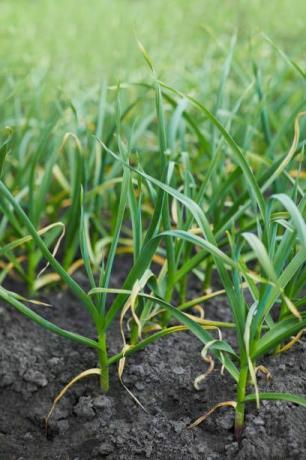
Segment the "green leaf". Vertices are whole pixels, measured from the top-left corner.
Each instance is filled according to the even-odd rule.
[[[254,234],[245,231],[242,235],[251,247],[267,275],[270,280],[277,284],[277,277],[272,263],[270,259],[266,249],[261,240]]]
[[[130,182],[130,171],[126,168],[123,173],[123,181],[120,193],[120,198],[117,210],[116,211],[117,215],[115,227],[111,245],[108,256],[106,264],[104,274],[101,270],[101,275],[99,285],[103,287],[108,287],[110,279],[116,252],[119,240],[120,234],[121,229],[123,221],[128,198],[128,194]],[[102,296],[99,309],[100,313],[104,316],[105,308],[106,296]]]
[[[302,321],[292,317],[282,320],[277,323],[256,342],[252,355],[252,359],[256,359],[272,350],[287,339],[295,335],[300,331],[306,327],[306,314],[302,314]]]
[[[151,59],[148,53],[142,43],[137,39],[136,38],[138,46],[144,58],[152,72],[153,74],[154,72],[154,67]]]
[[[168,236],[174,236],[172,237],[180,238],[193,244],[201,247],[207,250],[211,254],[217,258],[223,263],[227,265],[232,268],[238,268],[238,264],[229,257],[216,246],[208,241],[198,236],[186,231],[182,230],[170,230],[161,233],[158,235],[159,237]]]
[[[82,185],[81,188],[80,199],[81,203],[80,208],[81,209],[80,228],[80,248],[85,268],[91,287],[96,287],[94,277],[91,266],[90,257],[89,255],[91,251],[90,244],[90,239],[88,229],[88,217],[85,210],[84,203],[84,191]]]
[[[7,132],[8,132],[7,136],[5,140],[0,147],[0,178],[2,177],[3,169],[6,157],[6,156],[8,153],[9,147],[8,149],[12,136],[12,132],[11,128],[6,128]]]
[[[271,287],[265,294],[262,298],[258,306],[258,311],[256,316],[253,321],[252,330],[252,338],[255,335],[259,324],[262,322],[263,318],[267,315],[277,299],[280,293],[280,290],[284,290],[287,285],[290,281],[295,275],[304,263],[306,259],[306,255],[305,251],[298,251],[295,255],[290,261],[287,265],[283,272],[279,275],[278,280],[277,286]]]
[[[277,51],[284,60],[292,66],[303,79],[304,81],[306,78],[306,72],[293,60],[289,57],[285,53],[270,37],[265,34],[263,34],[263,36],[267,42],[271,44],[273,48]]]
[[[265,400],[284,401],[291,402],[302,406],[306,408],[306,396],[302,396],[289,393],[265,392],[259,392],[259,397],[261,400]],[[256,399],[256,395],[254,394],[250,394],[246,396],[245,400],[246,402],[255,401]]]
[[[298,208],[291,198],[287,195],[283,193],[279,194],[276,194],[272,197],[277,200],[283,204],[283,205],[288,211],[292,218],[293,223],[299,236],[301,243],[306,251],[306,225],[304,220]]]
[[[65,330],[45,319],[41,316],[36,313],[22,303],[17,298],[4,288],[0,285],[0,296],[3,300],[11,305],[22,314],[30,319],[40,326],[54,333],[63,337],[82,344],[92,348],[99,348],[98,342],[88,338],[76,333]]]

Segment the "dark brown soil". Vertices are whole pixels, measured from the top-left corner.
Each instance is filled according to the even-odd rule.
[[[47,414],[54,397],[69,380],[80,372],[97,365],[95,352],[44,331],[3,303],[0,308],[0,460],[41,460],[45,459],[80,460],[105,458],[112,459],[259,459],[306,459],[306,410],[289,403],[262,402],[259,413],[253,405],[248,406],[245,429],[239,446],[233,437],[233,410],[222,408],[196,429],[187,429],[188,424],[218,402],[234,398],[235,386],[229,376],[220,374],[220,368],[216,368],[199,392],[193,388],[193,379],[207,368],[200,356],[202,344],[188,332],[164,338],[128,359],[124,375],[125,383],[147,409],[148,415],[134,402],[119,382],[115,366],[111,374],[111,389],[107,397],[101,393],[97,376],[77,383],[58,405],[50,422],[48,438],[44,429],[43,417]],[[267,358],[264,363],[272,373],[273,381],[267,385],[263,377],[260,381],[260,388],[306,394],[306,364],[305,357],[306,343],[302,342],[287,354]],[[48,299],[54,308],[44,308],[46,317],[67,328],[91,336],[95,335],[86,313],[80,304],[65,292],[48,294]],[[206,312],[209,318],[229,318],[228,309],[223,298],[208,304]],[[121,340],[117,328],[111,331],[109,345],[111,354],[121,349]]]

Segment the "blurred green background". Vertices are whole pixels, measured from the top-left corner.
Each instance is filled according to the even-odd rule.
[[[29,78],[32,85],[38,85],[47,72],[47,80],[52,86],[60,86],[73,90],[77,87],[94,84],[107,76],[109,81],[136,80],[148,75],[148,71],[136,43],[135,34],[149,52],[160,74],[172,84],[192,84],[203,75],[198,69],[209,68],[225,58],[221,50],[226,48],[233,33],[238,32],[238,51],[241,64],[250,58],[250,41],[257,60],[265,57],[265,65],[269,67],[269,60],[273,59],[273,52],[261,36],[261,32],[267,33],[285,52],[302,65],[306,58],[305,34],[306,1],[301,0],[124,0],[6,0],[0,2],[1,40],[0,51],[2,75]]]

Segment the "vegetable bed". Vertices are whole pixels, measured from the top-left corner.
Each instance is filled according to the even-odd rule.
[[[76,8],[74,0],[63,0],[63,7],[46,0],[30,3],[27,11],[12,8],[13,0],[0,4],[0,17],[5,18],[0,71],[0,319],[0,459],[44,459],[145,458],[158,459],[305,458],[306,393],[305,360],[306,304],[306,183],[305,163],[306,125],[305,70],[303,66],[304,1],[295,0],[296,10],[290,3],[272,0],[263,12],[260,1],[221,2],[216,15],[212,0],[127,1],[93,0]],[[267,25],[258,31],[257,21]]]
[[[262,458],[277,459],[281,458],[304,459],[306,446],[305,425],[305,409],[290,403],[263,402],[260,411],[250,405],[246,418],[246,428],[238,445],[233,432],[233,409],[228,408],[220,409],[198,427],[188,429],[190,423],[216,403],[235,396],[235,386],[228,376],[221,374],[218,366],[198,391],[193,388],[193,380],[208,367],[200,357],[201,343],[190,334],[184,332],[166,337],[130,357],[124,373],[124,382],[139,399],[148,413],[144,412],[133,400],[118,381],[116,367],[111,370],[111,390],[107,396],[100,392],[98,377],[92,377],[75,385],[60,402],[50,420],[47,435],[45,430],[44,419],[50,408],[55,394],[70,380],[71,376],[96,365],[96,356],[94,352],[77,345],[73,346],[60,337],[50,335],[16,313],[10,313],[1,305],[0,337],[2,364],[0,376],[0,403],[2,408],[0,418],[1,458],[13,460],[22,458],[29,459],[131,459],[187,459],[253,459]],[[306,389],[305,366],[305,341],[286,354],[268,358],[264,362],[272,374],[272,381],[267,383],[264,375],[260,376],[260,387],[269,391],[289,391],[305,394]],[[63,326],[87,334],[94,333],[78,304],[68,293],[56,291],[42,297],[53,305],[47,316]],[[207,317],[229,318],[226,301],[223,297],[207,302]],[[111,332],[112,353],[118,351],[122,345],[118,323]],[[128,263],[123,257],[115,270],[114,283],[119,285],[122,280],[120,273]],[[189,294],[196,295],[199,287],[196,282]]]

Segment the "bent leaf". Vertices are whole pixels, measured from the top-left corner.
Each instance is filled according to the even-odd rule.
[[[265,392],[260,392],[258,397],[262,400],[273,400],[278,401],[278,400],[290,402],[300,405],[306,408],[306,396],[301,395],[297,395],[289,393]],[[250,394],[246,396],[245,401],[247,402],[256,400],[256,395],[254,394]]]

